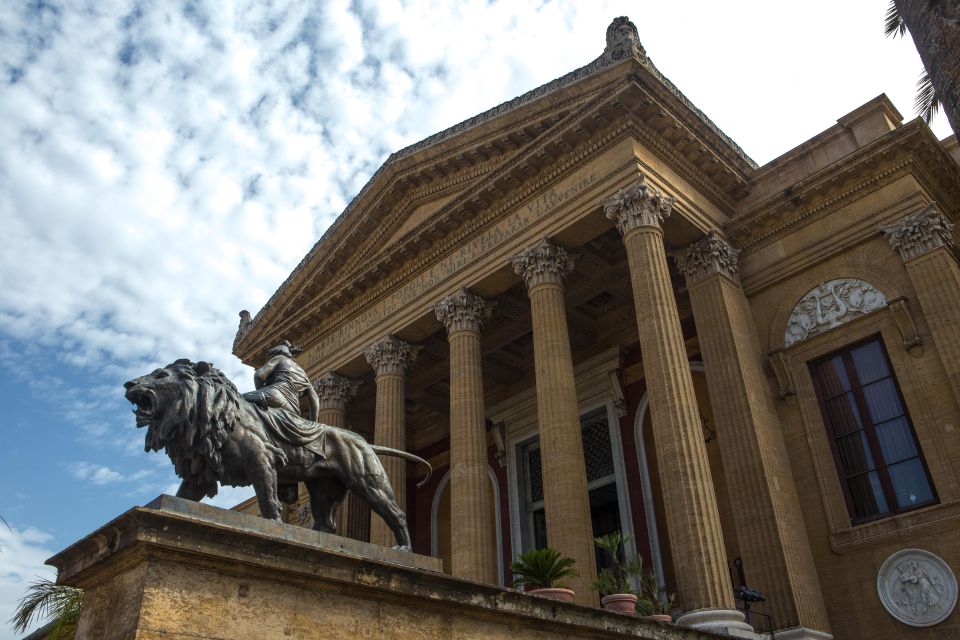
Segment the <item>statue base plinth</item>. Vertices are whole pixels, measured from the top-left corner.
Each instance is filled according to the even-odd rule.
[[[86,590],[76,640],[165,639],[259,640],[263,638],[336,639],[370,638],[414,639],[474,637],[508,640],[546,636],[561,638],[645,638],[661,640],[699,640],[713,635],[659,624],[579,605],[559,603],[494,586],[444,576],[439,559],[398,551],[162,495],[146,507],[134,508],[49,560],[59,571],[59,582]]]

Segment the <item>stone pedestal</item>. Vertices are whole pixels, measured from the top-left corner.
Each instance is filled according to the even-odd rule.
[[[668,530],[672,550],[680,604],[685,611],[706,610],[710,612],[688,622],[709,628],[745,626],[742,614],[735,611],[720,525],[715,493],[704,441],[704,436],[665,253],[661,222],[670,215],[674,199],[662,195],[641,176],[639,180],[603,202],[605,213],[617,226],[623,237],[627,252],[645,377],[647,384],[653,432],[658,458]]]
[[[352,640],[359,638],[418,640],[483,638],[492,640],[591,639],[705,640],[716,636],[570,604],[563,604],[497,587],[461,580],[441,574],[441,560],[418,556],[163,495],[146,507],[133,509],[49,560],[59,570],[59,582],[86,589],[76,640],[261,640],[265,638],[296,638],[300,640]]]
[[[447,331],[450,351],[450,444],[451,566],[453,575],[491,584],[497,583],[496,557],[496,541],[490,517],[493,508],[488,489],[486,429],[485,425],[480,330],[487,308],[483,300],[463,290],[446,298],[435,307],[436,315]]]
[[[575,560],[579,576],[566,581],[576,593],[576,602],[598,605],[598,595],[589,589],[589,583],[596,574],[592,526],[576,389],[564,299],[563,280],[573,267],[573,259],[562,249],[544,239],[541,243],[511,258],[517,273],[522,276],[527,287],[531,305],[537,402],[545,512],[548,546]]]
[[[413,357],[410,346],[392,336],[388,336],[365,350],[364,354],[369,364],[373,367],[376,377],[376,399],[374,433],[374,444],[401,450],[406,450],[405,433],[405,376]],[[406,461],[398,457],[381,457],[382,462],[394,492],[397,504],[406,514]],[[393,546],[397,543],[394,535],[383,519],[371,512],[370,521],[370,542],[385,546]]]

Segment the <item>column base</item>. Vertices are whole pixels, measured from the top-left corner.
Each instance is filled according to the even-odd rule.
[[[776,631],[775,636],[776,640],[833,640],[832,634],[825,632],[803,627],[792,628]]]
[[[760,638],[761,636],[754,633],[752,626],[745,622],[745,617],[743,613],[736,610],[714,609],[699,609],[681,615],[676,621],[676,625],[743,638]]]

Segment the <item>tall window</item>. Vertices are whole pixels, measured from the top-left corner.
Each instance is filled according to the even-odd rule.
[[[880,338],[874,338],[811,363],[810,367],[824,420],[829,431],[834,456],[842,482],[852,522],[856,524],[930,504],[938,501],[927,468]]]
[[[621,520],[609,421],[606,407],[600,407],[581,416],[581,431],[594,536],[601,536],[621,529]],[[546,522],[543,497],[542,464],[539,436],[518,445],[520,493],[525,517],[521,532],[523,549],[541,548],[547,545],[546,532]],[[598,555],[598,567],[605,566],[606,555]]]

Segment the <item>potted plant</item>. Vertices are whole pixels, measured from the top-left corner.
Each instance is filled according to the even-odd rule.
[[[631,584],[630,579],[641,581],[643,565],[641,557],[637,556],[629,560],[624,559],[623,548],[630,538],[618,531],[594,539],[594,544],[607,555],[611,563],[610,567],[600,569],[596,579],[591,582],[591,588],[599,592],[602,605],[605,609],[624,614],[633,615],[642,596]],[[647,603],[640,602],[645,607]]]
[[[640,584],[642,595],[642,607],[638,607],[640,615],[649,620],[668,623],[672,621],[671,611],[675,606],[675,595],[667,593],[664,587],[660,586],[654,573],[649,571],[641,576]]]
[[[573,591],[562,586],[560,582],[563,578],[575,577],[580,574],[573,568],[574,560],[568,557],[564,557],[555,549],[547,547],[528,551],[522,554],[511,565],[511,572],[515,575],[514,587],[522,587],[526,593],[564,602],[572,602],[575,595]]]

